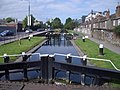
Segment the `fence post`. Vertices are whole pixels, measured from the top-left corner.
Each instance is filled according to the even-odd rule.
[[[87,55],[84,55],[82,59],[82,64],[86,66],[87,64]]]
[[[25,52],[22,52],[22,54],[24,65],[23,67],[24,79],[26,82],[28,80],[27,71],[27,63],[25,63],[27,59],[27,55],[25,55]]]
[[[7,67],[5,70],[5,76],[6,80],[10,80],[9,75],[9,71]],[[8,54],[4,54],[4,58],[3,56],[4,59],[4,63],[9,63],[10,58],[8,58],[10,57],[6,55]]]
[[[8,58],[10,57],[6,55],[8,54],[4,54],[4,58],[3,56],[4,60],[4,63],[9,63],[10,58]]]
[[[22,52],[23,61],[27,61],[28,56],[24,54],[26,53],[24,52]]]
[[[45,83],[50,83],[52,79],[53,75],[51,74],[53,73],[52,68],[52,64],[53,60],[48,56],[50,55],[46,55],[42,57],[41,58],[41,69],[42,75],[41,73],[42,79]]]
[[[85,85],[85,79],[86,75],[83,73],[81,73],[81,85]],[[87,64],[87,55],[84,55],[82,59],[83,65],[86,66]]]
[[[53,66],[53,61],[55,61],[54,55],[49,55],[48,64],[48,83],[52,83],[53,85],[54,81],[54,70],[55,70]]]
[[[71,74],[70,70],[67,70],[66,73],[66,78],[67,78],[66,82],[69,83],[70,83],[70,74]],[[67,54],[67,55],[66,59],[67,63],[71,63],[72,61],[72,59],[71,54]]]

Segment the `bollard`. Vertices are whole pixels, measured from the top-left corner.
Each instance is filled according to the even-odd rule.
[[[10,60],[9,56],[6,55],[8,54],[4,54],[4,63],[9,63],[9,59]]]
[[[84,43],[85,41],[85,37],[83,35],[82,39]]]
[[[84,64],[86,67],[87,63],[87,55],[84,55],[82,59],[83,66]]]
[[[72,59],[71,54],[67,54],[67,55],[66,59],[65,59],[67,63],[71,63],[72,61]]]
[[[30,42],[31,37],[29,36],[28,38]]]
[[[5,72],[5,76],[6,80],[10,80],[9,75],[9,71],[6,67]],[[9,63],[10,58],[8,58],[10,57],[6,55],[8,54],[4,54],[4,63]]]
[[[70,70],[67,70],[66,73],[66,82],[69,83],[70,83],[70,74],[71,74]],[[72,59],[71,54],[67,54],[67,55],[66,59],[67,63],[71,63],[72,61]]]
[[[103,50],[103,44],[100,44],[99,47],[99,55],[104,55]]]
[[[22,52],[22,55],[23,61],[27,61],[28,56],[24,54],[26,53],[24,52]]]
[[[52,73],[53,73],[52,68],[52,61],[54,61],[50,58],[49,57],[48,55],[45,55],[41,57],[41,74],[43,82],[47,84],[51,82],[53,76]]]

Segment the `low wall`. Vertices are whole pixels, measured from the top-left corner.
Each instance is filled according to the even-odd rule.
[[[103,30],[94,30],[93,33],[93,38],[94,38],[105,41],[109,42],[117,46],[120,46],[120,35],[116,35],[114,32]],[[82,28],[80,31],[83,33],[87,34],[91,36],[91,34],[90,29],[86,28]]]

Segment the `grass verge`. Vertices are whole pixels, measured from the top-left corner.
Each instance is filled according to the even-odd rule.
[[[13,43],[5,44],[0,46],[0,56],[1,56],[6,53],[9,55],[17,54],[21,54],[22,52],[26,52],[34,47],[40,43],[46,38],[42,37],[32,37],[30,41],[27,39],[22,39],[21,41],[21,45],[19,45],[19,41],[11,42]],[[9,58],[12,60],[13,61],[17,58],[15,57]],[[3,58],[0,58],[0,63],[3,63]]]
[[[120,68],[120,55],[113,52],[105,48],[104,49],[104,55],[102,56],[99,55],[99,45],[96,43],[88,39],[86,39],[86,42],[83,42],[82,39],[77,39],[74,41],[77,46],[89,57],[94,58],[98,58],[111,60],[119,70]],[[90,59],[90,63],[91,63],[98,67],[106,68],[110,69],[114,69],[112,65],[108,62],[99,61],[91,60]],[[120,81],[113,81],[115,82],[111,82],[112,87],[120,87],[120,84],[116,84],[116,83],[120,83]]]
[[[99,45],[96,43],[88,39],[86,39],[86,42],[83,42],[82,39],[78,39],[76,40],[75,41],[76,45],[86,54],[87,54],[88,57],[95,58],[107,59],[112,61],[116,66],[118,68],[120,68],[120,64],[119,66],[120,60],[120,55],[113,52],[105,48],[104,49],[104,55],[102,56],[99,55]],[[92,63],[97,66],[104,68],[114,69],[112,65],[108,62],[97,61],[91,60]]]

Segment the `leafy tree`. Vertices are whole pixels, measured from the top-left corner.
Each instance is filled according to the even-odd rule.
[[[73,29],[73,24],[74,24],[72,19],[69,17],[68,19],[67,17],[64,27],[66,29]]]
[[[56,17],[51,23],[51,26],[53,29],[62,28],[63,25],[62,24],[60,19]]]
[[[120,24],[118,27],[117,25],[114,29],[114,32],[119,35],[120,35]]]
[[[26,28],[27,26],[27,15],[22,22],[23,28]]]
[[[11,22],[16,20],[10,17],[9,17],[5,19],[7,23],[10,23]]]
[[[39,24],[36,24],[32,27],[36,30],[39,28],[44,28],[44,26],[43,22],[35,21]]]
[[[65,23],[64,26],[65,29],[69,29],[72,30],[76,27],[78,27],[79,23],[80,22],[76,19],[71,19],[70,17],[68,18],[67,18]]]
[[[28,21],[27,18],[28,20],[27,15],[22,22],[23,26],[23,28],[24,28],[28,27],[27,22]],[[30,28],[33,28],[33,26],[35,19],[33,15],[31,15],[31,24]]]

